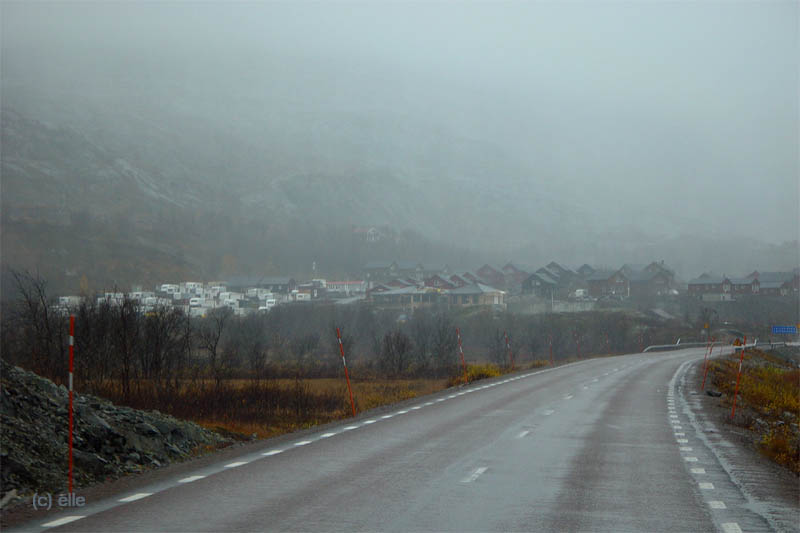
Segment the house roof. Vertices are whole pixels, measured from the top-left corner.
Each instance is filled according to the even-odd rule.
[[[405,261],[396,262],[398,269],[403,270],[415,270],[418,268],[424,268],[420,263]]]
[[[447,291],[448,294],[461,295],[469,295],[489,293],[500,293],[505,292],[490,286],[479,283],[475,284],[465,285],[465,286]]]
[[[637,283],[643,283],[651,281],[659,272],[637,271],[627,274],[627,277],[630,282]]]
[[[721,284],[726,281],[732,281],[726,277],[714,276],[704,274],[704,275],[698,278],[689,281],[688,285],[713,284]]]
[[[588,282],[589,281],[606,281],[612,277],[615,273],[615,271],[607,270],[596,270],[586,278]]]
[[[759,285],[761,289],[778,289],[784,286],[786,282],[776,281],[759,281]]]
[[[764,282],[782,282],[790,281],[794,278],[795,274],[792,272],[759,272],[757,276],[754,276],[762,283],[762,287]]]
[[[557,285],[557,280],[544,273],[537,272],[530,275],[525,281],[529,280],[532,278],[538,278],[541,282],[553,285]]]

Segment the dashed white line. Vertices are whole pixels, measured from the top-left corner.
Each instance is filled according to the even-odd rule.
[[[303,446],[311,443],[311,441],[307,440],[303,441],[299,441],[294,443],[294,446]]]
[[[593,382],[597,382],[600,380],[597,378],[595,378],[591,381]]]
[[[517,436],[517,438],[523,438],[529,434],[530,432],[527,430],[520,432]]]
[[[428,406],[433,405],[434,402],[430,401],[424,404],[424,406]],[[470,392],[472,392],[471,390]]]
[[[479,467],[469,476],[463,479],[462,478],[462,483],[469,483],[474,481],[478,479],[487,469],[487,467]]]
[[[395,413],[396,415],[400,415],[408,413],[408,410],[402,410]]]
[[[691,473],[696,474],[704,474],[706,473],[704,468],[692,468],[691,471]]]
[[[725,503],[721,501],[709,501],[708,503],[711,508],[714,509],[725,509],[727,508]]]
[[[569,400],[573,398],[573,395],[568,395],[564,397],[564,400]]]
[[[681,444],[685,444],[688,443],[688,439],[683,438],[680,438],[676,439],[676,441]]]
[[[684,446],[679,448],[679,450],[683,452],[688,452],[693,451],[693,448],[688,446]]]
[[[422,407],[420,406],[415,406],[410,409],[412,410],[418,410]]]
[[[262,453],[262,456],[269,456],[278,455],[276,454],[282,453],[283,450],[279,450],[275,449],[277,450],[271,450],[267,452]]]
[[[388,415],[384,415],[380,418],[385,419],[389,419],[393,417],[395,415],[389,414]]]
[[[448,399],[452,399],[456,397],[456,395],[454,394],[452,394],[448,396]]]
[[[590,387],[586,386],[581,387],[584,389],[582,390],[588,390],[588,388]]]
[[[73,516],[68,516],[49,522],[42,524],[42,527],[55,527],[59,526],[84,518],[84,515],[71,515]]]
[[[684,457],[684,460],[688,462],[697,462],[698,460],[698,458],[696,457]]]
[[[360,426],[352,426],[352,425],[343,428],[343,431],[347,431],[356,429]]]
[[[552,415],[555,411],[553,410],[547,410],[542,413],[546,416],[548,416]]]
[[[197,475],[193,476],[190,476],[186,478],[181,479],[177,482],[182,483],[188,483],[193,482],[197,480],[202,479],[206,477],[205,475]]]
[[[440,398],[436,400],[437,404],[439,402],[441,402],[445,401],[445,398]]]
[[[151,493],[138,493],[127,497],[119,499],[118,501],[121,502],[131,502],[148,497],[149,496],[153,494]]]
[[[742,533],[742,531],[738,524],[739,523],[732,522],[734,523],[724,523],[722,524],[722,528],[725,533]]]
[[[321,435],[320,434],[320,438],[327,438],[331,437],[335,435],[335,433],[325,433]]]
[[[715,488],[714,487],[713,483],[707,482],[702,482],[700,483],[699,484],[699,488],[703,490],[712,490]]]
[[[376,420],[372,419],[371,420],[367,420],[362,423],[365,425],[367,425],[372,424],[376,422]]]
[[[248,461],[237,461],[239,462],[235,462],[228,464],[224,465],[225,468],[233,468],[241,466],[248,463],[246,462]],[[307,441],[307,443],[309,442],[311,441]]]
[[[685,435],[685,433],[681,432],[675,432],[675,436],[678,437],[684,437]]]

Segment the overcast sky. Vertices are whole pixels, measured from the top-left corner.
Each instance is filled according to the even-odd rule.
[[[687,221],[700,232],[704,219],[713,219],[715,227],[772,242],[798,238],[798,2],[622,2],[616,3],[308,2],[240,4],[132,3],[2,2],[3,105],[19,105],[32,92],[93,112],[93,105],[140,107],[155,117],[159,112],[199,116],[219,124],[221,131],[249,135],[262,122],[279,121],[283,112],[354,114],[382,123],[407,121],[422,129],[492,142],[568,191],[607,205],[608,225],[635,224],[637,213],[662,212],[668,226]]]

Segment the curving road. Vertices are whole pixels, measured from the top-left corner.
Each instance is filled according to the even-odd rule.
[[[528,372],[422,398],[415,403],[379,412],[291,440],[267,441],[236,458],[88,505],[76,512],[56,513],[26,525],[25,530],[106,531],[248,531],[271,530],[312,531],[378,530],[385,531],[770,531],[776,526],[742,494],[693,425],[681,379],[692,361],[703,360],[703,348],[669,353],[641,354],[588,360],[538,372]]]

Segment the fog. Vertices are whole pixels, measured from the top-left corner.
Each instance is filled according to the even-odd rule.
[[[222,195],[232,212],[259,213],[268,224],[289,217],[305,217],[319,225],[388,225],[398,230],[411,229],[436,242],[497,255],[496,264],[512,259],[543,263],[552,259],[617,265],[629,260],[665,259],[692,275],[706,266],[725,269],[714,257],[671,257],[684,239],[771,245],[798,240],[798,6],[796,2],[707,3],[519,3],[303,2],[243,4],[2,3],[2,110],[53,128],[67,128],[113,159],[137,168],[138,180],[169,202],[210,206]],[[2,201],[32,205],[47,199],[25,197],[24,186],[5,183]],[[94,199],[81,209],[112,210],[120,195]],[[81,203],[68,188],[52,202]]]

